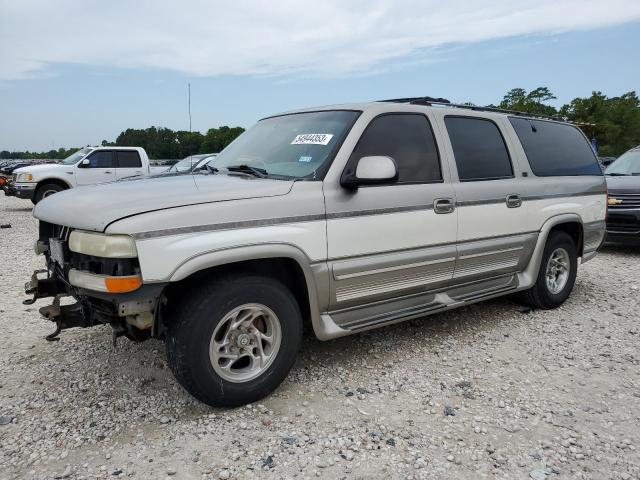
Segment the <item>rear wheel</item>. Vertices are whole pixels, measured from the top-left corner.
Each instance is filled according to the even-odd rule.
[[[39,186],[34,195],[34,197],[32,200],[34,204],[36,204],[45,198],[49,196],[64,190],[64,187],[58,184],[53,183],[50,183]]]
[[[560,231],[550,233],[542,258],[540,268],[536,282],[533,287],[521,294],[521,300],[526,304],[534,308],[547,309],[556,308],[565,302],[572,290],[575,282],[577,271],[577,248],[572,238],[567,233]]]
[[[169,365],[180,384],[196,398],[212,406],[236,406],[257,401],[272,392],[286,377],[296,358],[302,339],[302,320],[297,302],[289,290],[277,281],[266,277],[247,275],[236,275],[206,283],[192,293],[177,309],[176,316],[168,327],[166,348]]]

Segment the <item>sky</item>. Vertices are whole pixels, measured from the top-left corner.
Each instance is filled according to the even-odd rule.
[[[300,107],[411,96],[436,96],[483,105],[498,102],[510,88],[548,86],[557,97],[556,107],[598,89],[610,97],[640,88],[640,0],[448,0],[322,0],[221,1],[117,0],[0,0],[0,150],[43,151],[112,141],[125,128],[145,128],[153,125],[185,130],[189,129],[187,85],[191,84],[192,129],[202,131],[223,125],[248,127],[263,116]]]

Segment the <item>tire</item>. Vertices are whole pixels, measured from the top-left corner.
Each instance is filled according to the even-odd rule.
[[[553,309],[558,307],[564,303],[572,291],[574,286],[577,272],[577,248],[571,236],[564,232],[560,231],[551,232],[547,242],[542,257],[539,272],[536,282],[533,287],[525,291],[520,293],[520,301],[525,304],[533,308],[542,309]],[[564,255],[566,252],[566,263],[568,270],[567,275],[563,282],[556,282],[557,289],[553,289],[547,280],[548,265],[549,266],[552,255]],[[554,259],[561,258],[556,256]]]
[[[33,203],[36,204],[38,203],[48,196],[64,190],[66,189],[58,184],[52,183],[48,183],[38,187],[36,191],[32,200]]]
[[[291,292],[279,282],[267,277],[248,274],[228,276],[205,283],[183,299],[181,304],[175,307],[175,318],[171,319],[167,329],[166,348],[168,363],[178,382],[191,394],[199,400],[211,406],[222,407],[234,407],[257,401],[274,391],[286,377],[294,363],[302,341],[302,318],[298,304]],[[272,344],[257,338],[257,330],[250,334],[244,325],[234,329],[230,328],[236,320],[256,315],[262,312],[251,325],[270,335]],[[262,363],[258,361],[252,362],[247,352],[259,353],[258,340],[265,355],[270,352],[269,360]],[[236,354],[239,350],[245,355],[238,360],[226,358],[215,359],[212,355]],[[276,322],[281,333],[278,338]],[[251,343],[243,347],[245,341]]]

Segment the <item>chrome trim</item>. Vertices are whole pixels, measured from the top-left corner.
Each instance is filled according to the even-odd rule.
[[[325,216],[327,220],[365,216],[378,215],[396,213],[425,210],[425,211],[433,209],[433,204],[422,204],[420,205],[416,205],[395,207],[354,211],[350,211],[329,213]]]
[[[418,267],[453,261],[455,260],[455,257],[447,257],[447,258],[435,260],[405,264],[395,266],[391,267],[381,268],[346,274],[338,275],[334,274],[334,278],[337,280],[342,280],[376,274]]]
[[[488,255],[499,254],[504,253],[511,252],[524,249],[520,246],[518,247],[508,248],[499,250],[495,250],[487,252],[483,252],[474,254],[462,255],[458,258],[462,259],[465,259],[478,257]]]
[[[566,198],[587,196],[600,195],[606,194],[605,190],[595,192],[582,192],[569,194],[565,192],[551,194],[520,196],[522,201],[531,201],[548,199],[553,198]],[[458,201],[456,205],[460,207],[469,206],[474,206],[505,203],[505,197],[495,198],[476,200]]]
[[[323,214],[293,216],[259,219],[182,227],[134,233],[132,236],[137,240],[143,240],[167,236],[216,231],[269,226],[294,223],[300,223],[327,220],[334,220],[354,217],[378,215],[415,211],[430,210],[434,208],[433,203],[407,206],[339,212]],[[552,198],[568,198],[580,196],[602,195],[606,192],[585,192],[572,194],[563,193],[521,197],[523,201],[538,200]],[[505,202],[504,197],[491,199],[466,201],[455,201],[455,207],[486,205]]]
[[[486,237],[476,238],[457,242],[455,241],[430,245],[424,248],[430,249],[439,247],[456,246],[454,245],[463,246],[470,243],[488,240],[500,239],[525,235],[538,234],[538,231],[527,231],[514,234],[512,233]],[[372,255],[369,253],[359,255],[328,258],[328,261],[344,260],[348,260],[360,258],[364,258]],[[378,252],[374,255],[381,255],[413,251],[415,247],[407,248],[395,250],[387,250]]]
[[[244,228],[259,227],[268,226],[291,223],[300,223],[316,221],[325,219],[327,215],[321,214],[308,215],[285,217],[249,220],[202,225],[198,225],[186,227],[180,227],[144,232],[133,233],[133,237],[138,240],[143,240],[153,238],[185,234],[208,232],[222,230],[228,230]]]

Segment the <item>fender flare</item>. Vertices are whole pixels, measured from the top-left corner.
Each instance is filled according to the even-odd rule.
[[[290,244],[280,243],[270,243],[266,244],[257,244],[225,248],[199,254],[188,259],[176,268],[169,277],[169,282],[176,282],[182,280],[195,273],[209,268],[246,261],[274,258],[285,258],[295,261],[304,274],[308,295],[310,314],[313,327],[315,333],[322,331],[320,313],[321,305],[325,304],[328,298],[329,284],[328,272],[326,262],[312,262],[306,254],[298,247]]]
[[[519,285],[521,289],[525,289],[531,286],[536,282],[541,264],[542,257],[549,233],[553,227],[565,223],[578,223],[584,228],[582,219],[578,214],[570,213],[556,215],[550,218],[544,223],[540,229],[537,242],[528,264],[525,270],[518,274]]]

